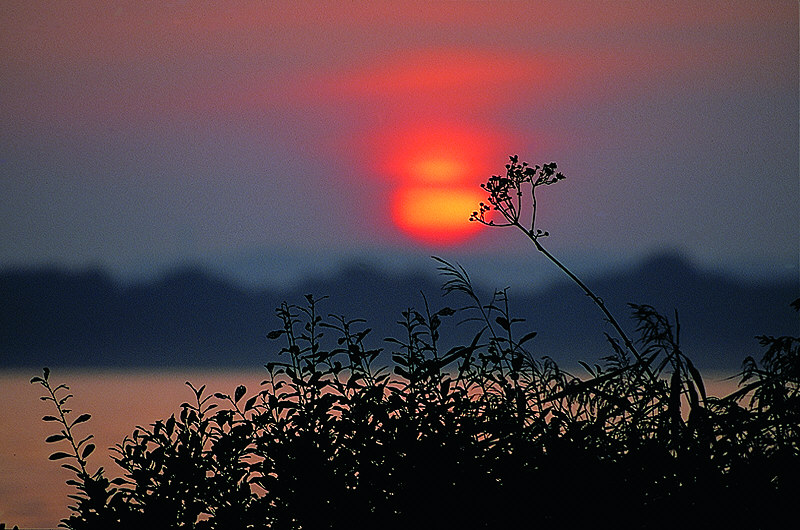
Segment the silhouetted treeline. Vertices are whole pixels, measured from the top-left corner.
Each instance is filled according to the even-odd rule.
[[[179,269],[147,284],[122,285],[101,271],[23,270],[0,272],[0,367],[29,366],[225,366],[248,367],[265,363],[267,350],[264,332],[275,324],[274,309],[284,300],[299,300],[304,294],[327,295],[319,310],[349,318],[370,318],[374,336],[382,338],[398,334],[397,316],[405,309],[422,306],[422,291],[433,301],[439,301],[440,283],[433,275],[415,274],[392,276],[365,266],[353,265],[330,277],[311,279],[296,287],[280,291],[249,290],[198,269]],[[634,324],[623,316],[628,313],[627,302],[646,302],[669,315],[678,310],[683,343],[697,354],[696,364],[710,368],[737,368],[742,358],[753,350],[754,336],[761,333],[782,334],[795,332],[796,324],[782,308],[798,290],[797,282],[782,280],[748,284],[699,270],[677,254],[664,254],[651,257],[637,267],[591,279],[596,291],[626,327]],[[566,280],[534,293],[510,291],[512,310],[539,334],[532,351],[559,359],[563,364],[573,364],[579,359],[593,359],[604,352],[603,332],[608,330],[587,297]],[[464,341],[457,328],[448,335],[453,344]],[[530,267],[545,266],[534,255]]]

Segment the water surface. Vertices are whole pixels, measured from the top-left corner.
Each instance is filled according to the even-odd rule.
[[[193,392],[183,383],[188,380],[196,386],[207,384],[207,391],[232,393],[238,384],[246,384],[250,393],[257,389],[265,374],[263,370],[232,372],[185,370],[153,371],[54,371],[50,378],[52,385],[67,383],[74,397],[68,403],[77,415],[86,412],[92,414],[91,421],[76,427],[76,436],[94,434],[97,450],[89,459],[89,468],[92,472],[99,466],[105,467],[108,477],[118,476],[117,466],[111,459],[108,449],[118,443],[138,425],[146,425],[180,411],[180,404],[193,399]],[[44,444],[45,437],[58,432],[57,424],[40,421],[43,415],[54,414],[52,403],[39,400],[45,391],[40,385],[30,385],[29,379],[41,372],[20,370],[0,372],[0,395],[3,405],[0,412],[0,522],[25,528],[55,528],[61,518],[68,516],[71,502],[66,496],[75,490],[64,482],[74,475],[60,466],[60,462],[48,460],[48,456],[57,449],[62,449],[61,444]]]

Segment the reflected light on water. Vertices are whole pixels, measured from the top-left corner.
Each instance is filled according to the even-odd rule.
[[[74,397],[67,403],[74,412],[73,417],[85,412],[92,414],[91,421],[75,427],[78,436],[94,435],[97,450],[89,459],[89,470],[93,472],[101,465],[109,478],[121,475],[108,449],[118,443],[138,425],[146,425],[180,411],[181,402],[192,401],[193,393],[184,383],[189,380],[196,386],[207,385],[206,393],[223,392],[232,394],[237,384],[245,384],[250,395],[256,390],[266,374],[264,369],[249,372],[179,371],[108,371],[84,372],[54,370],[50,377],[51,384],[67,384]],[[52,404],[38,399],[45,392],[41,386],[28,383],[31,377],[42,374],[36,370],[0,372],[0,396],[4,405],[0,410],[0,478],[0,522],[25,528],[56,528],[59,520],[69,515],[68,505],[73,503],[66,495],[74,493],[74,488],[65,484],[66,479],[75,478],[71,472],[60,467],[60,462],[47,460],[50,454],[63,448],[58,444],[45,444],[46,437],[57,432],[57,424],[40,421],[43,415],[53,414]]]

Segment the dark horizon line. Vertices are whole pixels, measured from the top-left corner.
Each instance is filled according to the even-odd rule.
[[[443,278],[428,274],[389,275],[373,268],[353,266],[329,277],[309,279],[298,286],[276,289],[248,290],[196,268],[173,272],[153,282],[123,287],[99,271],[74,274],[22,271],[16,275],[0,274],[0,295],[6,300],[0,311],[0,366],[63,364],[159,365],[258,365],[275,345],[266,340],[266,334],[280,324],[273,311],[284,302],[302,305],[306,293],[328,298],[321,307],[321,313],[368,319],[365,326],[373,329],[371,336],[377,343],[397,334],[396,322],[404,310],[430,303],[433,307],[462,305],[456,294],[443,299]],[[783,335],[797,329],[797,319],[789,304],[800,295],[800,284],[797,280],[745,283],[703,271],[675,253],[652,257],[637,267],[586,279],[626,328],[630,326],[628,303],[650,304],[668,316],[679,310],[683,342],[688,351],[704,352],[705,358],[697,363],[717,366],[740,361],[758,350],[754,337],[760,334]],[[565,279],[537,291],[509,290],[511,313],[525,320],[524,328],[539,332],[534,342],[536,354],[590,359],[607,350],[605,321],[582,292]],[[454,342],[471,340],[470,330],[456,327],[446,334]],[[487,304],[493,290],[475,285],[477,291]]]
[[[426,271],[421,259],[399,271],[391,271],[385,263],[356,255],[334,262],[318,271],[301,273],[293,281],[266,280],[256,281],[244,280],[223,266],[215,265],[203,259],[176,260],[147,273],[126,274],[115,271],[113,266],[97,264],[72,265],[53,262],[32,263],[27,265],[15,264],[0,265],[0,277],[39,275],[56,275],[64,277],[83,278],[96,276],[122,289],[154,285],[185,274],[200,275],[212,281],[225,284],[229,287],[249,292],[278,292],[282,290],[293,290],[304,283],[336,279],[358,270],[365,271],[381,276],[413,280],[438,278],[438,271],[433,256],[441,257],[447,261],[460,264],[462,260],[449,258],[433,252],[429,257],[431,265]],[[602,259],[596,268],[579,263],[576,267],[592,269],[582,273],[591,281],[600,280],[626,272],[632,272],[665,261],[680,265],[702,275],[712,276],[746,285],[784,283],[794,281],[800,286],[800,264],[793,270],[762,270],[760,274],[748,274],[734,268],[710,267],[691,257],[686,252],[673,248],[646,251],[633,258],[620,260],[618,264],[604,263]],[[530,292],[545,291],[565,280],[554,269],[538,271],[548,278],[537,286],[513,288],[518,292]],[[480,271],[473,271],[465,265],[468,273],[474,276],[476,284],[489,289],[502,289],[501,285],[488,285]],[[266,268],[268,258],[264,254],[262,264]]]

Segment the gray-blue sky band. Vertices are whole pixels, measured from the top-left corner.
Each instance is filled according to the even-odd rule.
[[[493,264],[499,250],[527,254],[517,234],[486,233],[456,249],[425,248],[410,241],[392,225],[386,209],[393,184],[376,173],[381,153],[369,151],[370,139],[399,127],[425,127],[427,123],[447,123],[465,129],[502,131],[509,144],[493,146],[497,173],[510,153],[534,162],[556,160],[568,179],[542,197],[541,225],[552,233],[548,248],[588,266],[626,263],[655,249],[678,249],[707,267],[740,273],[796,275],[798,258],[798,7],[795,1],[758,2],[645,5],[559,2],[372,4],[326,7],[283,3],[212,6],[109,6],[103,2],[71,5],[1,2],[0,13],[0,267],[40,265],[100,266],[130,278],[187,261],[218,264],[221,270],[252,252],[268,257],[245,280],[277,283],[268,271],[283,269],[292,254],[314,262],[309,268],[327,272],[353,254],[390,262],[436,253]]]

